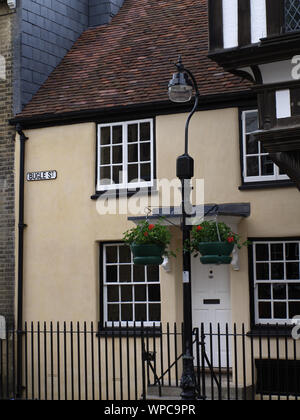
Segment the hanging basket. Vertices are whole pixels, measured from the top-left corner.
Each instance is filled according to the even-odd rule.
[[[133,259],[135,265],[161,265],[164,260],[163,255],[165,250],[164,246],[153,244],[138,244],[132,243],[130,246],[134,258]]]
[[[200,260],[202,264],[230,264],[232,260],[231,254],[234,248],[234,243],[222,242],[198,242],[198,249],[201,255]]]

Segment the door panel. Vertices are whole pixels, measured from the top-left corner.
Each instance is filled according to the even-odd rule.
[[[213,332],[217,334],[219,324],[220,333],[226,333],[226,325],[228,325],[228,331],[231,332],[231,306],[230,283],[230,266],[226,265],[215,266],[202,265],[199,258],[192,258],[192,298],[193,320],[193,326],[200,328],[202,323],[204,323],[205,331],[209,332],[211,323]],[[229,352],[229,365],[231,362],[230,339],[227,345],[225,336],[221,336],[213,335],[212,346],[209,339],[206,340],[206,350],[208,357],[215,367],[227,367],[227,355]]]

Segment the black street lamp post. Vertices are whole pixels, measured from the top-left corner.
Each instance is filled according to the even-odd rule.
[[[195,90],[195,101],[194,106],[187,120],[185,130],[185,153],[177,158],[177,177],[181,180],[182,204],[182,220],[183,242],[183,311],[184,315],[183,364],[183,371],[181,381],[181,386],[182,390],[181,397],[185,400],[196,400],[196,382],[194,370],[193,355],[193,339],[191,281],[191,260],[190,253],[185,250],[185,244],[190,238],[190,227],[187,223],[187,205],[190,205],[191,180],[194,175],[194,160],[188,153],[188,134],[190,121],[198,106],[200,93],[196,81],[192,73],[183,66],[180,56],[176,65],[178,72],[174,74],[172,79],[169,84],[169,97],[172,102],[186,102],[190,101],[193,95],[193,90]]]

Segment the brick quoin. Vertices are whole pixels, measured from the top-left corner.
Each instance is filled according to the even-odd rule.
[[[0,3],[0,54],[5,60],[5,81],[2,76],[0,79],[0,315],[5,315],[8,324],[12,324],[14,319],[14,285],[15,279],[14,260],[15,254],[14,231],[15,224],[14,203],[14,149],[15,145],[14,140],[15,132],[14,128],[9,125],[9,119],[13,117],[12,64],[12,41],[14,14],[7,14],[11,12],[6,5]],[[4,73],[0,71],[0,76]]]

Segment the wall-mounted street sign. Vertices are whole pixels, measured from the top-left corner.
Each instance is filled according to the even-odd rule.
[[[53,170],[49,170],[51,171],[45,171],[31,172],[27,173],[27,178],[26,176],[27,181],[40,181],[55,180],[57,177],[57,171]]]

